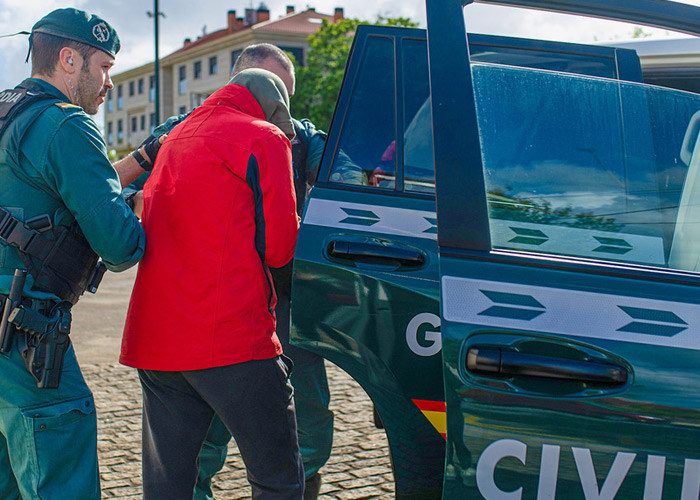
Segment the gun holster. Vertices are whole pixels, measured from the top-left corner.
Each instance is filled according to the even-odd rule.
[[[25,305],[19,305],[11,312],[8,320],[16,329],[18,333],[25,333],[19,336],[19,349],[27,369],[36,381],[39,388],[51,389],[59,387],[64,357],[70,342],[69,336],[72,317],[70,310],[70,303],[62,302],[52,307],[47,316]]]

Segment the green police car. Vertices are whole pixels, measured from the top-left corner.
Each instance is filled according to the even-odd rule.
[[[370,396],[385,427],[390,448],[398,498],[698,500],[700,488],[700,95],[647,84],[634,50],[483,35],[464,35],[470,0],[426,0],[428,30],[363,26],[357,31],[319,173],[305,209],[296,252],[292,304],[293,342],[324,356],[350,374]],[[485,2],[604,17],[700,35],[700,9],[664,0],[490,0]]]

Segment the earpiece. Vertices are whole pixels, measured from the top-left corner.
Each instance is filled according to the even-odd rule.
[[[69,63],[69,64],[73,65],[73,59],[71,56],[68,61]]]

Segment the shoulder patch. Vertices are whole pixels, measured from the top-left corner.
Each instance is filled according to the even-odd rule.
[[[66,109],[81,108],[78,106],[74,105],[70,103],[64,102],[56,102],[55,105],[61,108]]]

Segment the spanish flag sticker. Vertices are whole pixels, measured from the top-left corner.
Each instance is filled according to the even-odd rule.
[[[446,440],[446,403],[441,401],[416,400],[414,399],[413,401],[419,409],[442,437]]]

